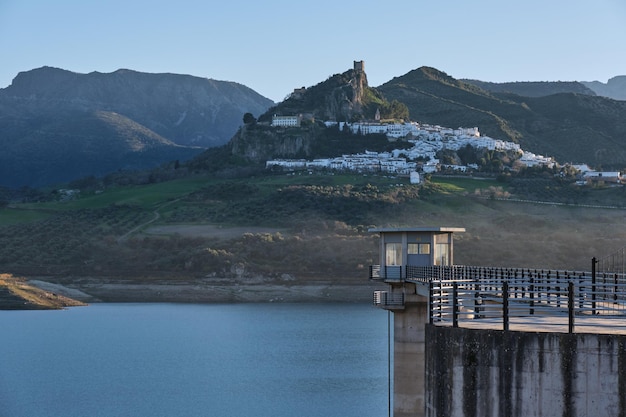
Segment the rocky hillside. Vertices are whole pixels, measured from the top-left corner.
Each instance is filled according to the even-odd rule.
[[[363,137],[354,137],[336,141],[336,133],[312,121],[329,120],[342,121],[373,120],[376,113],[380,113],[381,119],[410,120],[453,128],[462,127],[478,127],[483,135],[519,143],[524,150],[556,158],[559,162],[586,163],[593,167],[612,170],[623,170],[626,157],[626,102],[613,100],[596,95],[580,83],[518,83],[497,89],[490,83],[479,84],[494,91],[489,91],[477,84],[455,79],[434,68],[421,67],[375,88],[369,87],[364,71],[350,70],[334,76],[315,86],[297,91],[288,99],[272,108],[258,119],[264,127],[246,126],[239,130],[229,144],[233,155],[255,162],[276,158],[307,158],[339,155],[347,152],[346,143],[351,142],[355,147],[352,152],[380,149],[368,147],[365,143],[358,143]],[[301,128],[267,128],[273,114],[286,115],[302,114],[304,122]],[[314,151],[324,146],[330,152],[322,153]]]
[[[284,101],[271,108],[264,114],[259,117],[259,122],[271,122],[272,115],[302,115],[305,120],[338,121],[347,121],[370,120],[374,119],[376,112],[380,113],[381,119],[408,119],[409,114],[405,106],[399,103],[387,101],[376,89],[369,87],[366,72],[355,63],[355,68],[332,76],[317,85],[295,91]]]
[[[219,148],[211,148],[191,160],[185,165],[193,172],[199,170],[211,172],[219,176],[227,177],[253,175],[259,171],[265,171],[265,162],[270,159],[280,158],[295,159],[301,158],[310,159],[332,157],[344,154],[360,153],[365,149],[378,152],[389,151],[402,147],[408,143],[389,142],[385,135],[370,135],[366,136],[354,135],[349,132],[340,131],[337,127],[328,128],[316,123],[309,123],[299,128],[277,128],[260,124],[247,125],[242,127],[227,145]]]
[[[409,112],[405,105],[397,101],[388,101],[376,89],[369,87],[366,74],[361,63],[355,62],[354,68],[340,74],[336,74],[314,86],[297,90],[285,100],[272,107],[258,118],[258,122],[242,126],[226,146],[226,152],[230,158],[245,163],[264,164],[266,160],[276,158],[317,158],[337,156],[347,153],[356,153],[364,150],[379,151],[390,150],[398,147],[389,143],[383,135],[372,135],[368,137],[356,136],[340,131],[336,128],[327,128],[320,122],[327,121],[352,121],[373,120],[378,113],[381,120],[390,120],[403,121],[409,119]],[[193,168],[215,166],[225,162],[224,154],[219,151],[211,149],[200,155],[191,162]],[[270,126],[273,115],[302,115],[302,125],[298,128],[278,128]]]
[[[0,185],[17,187],[25,185],[38,186],[75,179],[87,175],[100,175],[120,169],[144,169],[177,159],[186,160],[206,148],[225,144],[241,124],[243,114],[247,112],[259,115],[274,103],[241,84],[173,74],[149,74],[126,70],[121,70],[108,74],[99,73],[79,74],[55,68],[45,67],[18,74],[9,87],[0,90],[0,145],[4,151],[0,154]]]
[[[483,135],[519,143],[523,149],[536,153],[554,157],[561,162],[587,163],[592,166],[607,169],[623,169],[626,158],[626,102],[584,94],[562,93],[538,97],[521,96],[516,94],[490,92],[473,84],[457,80],[434,68],[422,67],[377,87],[384,97],[404,103],[409,109],[412,120],[449,127],[478,127]]]

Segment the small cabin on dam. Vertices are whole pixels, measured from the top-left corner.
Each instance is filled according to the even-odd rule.
[[[465,228],[451,227],[408,227],[406,228],[373,228],[368,231],[380,234],[380,265],[373,265],[370,270],[370,278],[387,281],[402,280],[406,278],[411,278],[411,267],[446,266],[453,265],[453,232],[465,232]]]
[[[380,237],[379,265],[371,265],[370,270],[370,279],[388,284],[386,290],[375,291],[373,295],[373,305],[393,313],[393,408],[395,417],[424,416],[425,404],[425,327],[429,320],[429,309],[428,305],[429,289],[427,283],[431,277],[429,270],[436,267],[453,265],[453,233],[465,232],[465,228],[453,227],[406,227],[404,228],[378,228],[368,229],[373,233],[378,233]]]

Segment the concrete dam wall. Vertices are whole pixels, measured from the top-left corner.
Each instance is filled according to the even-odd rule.
[[[576,417],[589,416],[626,417],[626,336],[619,335],[513,332],[508,331],[468,329],[426,325],[425,402],[426,417]]]

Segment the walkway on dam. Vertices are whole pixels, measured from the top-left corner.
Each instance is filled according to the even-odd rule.
[[[493,268],[485,267],[447,266],[409,267],[402,269],[373,270],[374,275],[393,285],[390,291],[377,291],[374,295],[374,304],[392,310],[402,310],[408,300],[420,295],[429,305],[428,311],[430,324],[463,328],[539,332],[585,333],[602,334],[626,334],[626,280],[624,274],[569,271]],[[396,285],[401,282],[414,284],[410,287]]]
[[[538,332],[553,332],[568,333],[569,325],[568,317],[548,316],[535,316],[531,317],[514,317],[509,319],[509,331]],[[574,332],[578,333],[601,334],[615,334],[626,335],[626,317],[599,317],[577,317]],[[490,330],[503,330],[503,320],[500,318],[482,318],[478,319],[459,321],[458,328]],[[446,323],[440,322],[434,324],[445,326],[452,326],[452,323]]]

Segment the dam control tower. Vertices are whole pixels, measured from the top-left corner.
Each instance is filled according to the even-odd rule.
[[[430,266],[453,266],[453,233],[465,232],[465,228],[453,227],[409,227],[405,228],[374,228],[369,231],[380,235],[380,265],[371,265],[369,278],[387,284],[387,290],[374,292],[374,304],[393,313],[393,417],[423,416],[425,405],[425,337],[425,325],[429,322],[428,301],[428,287],[406,279],[415,276],[414,271]]]

